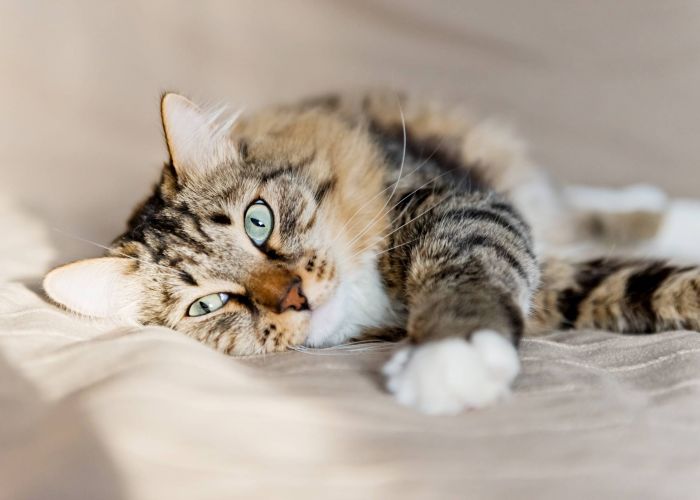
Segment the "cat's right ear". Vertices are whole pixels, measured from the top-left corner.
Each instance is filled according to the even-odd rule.
[[[222,125],[217,122],[218,115],[205,112],[198,106],[183,96],[173,93],[166,93],[161,99],[161,118],[168,148],[172,163],[178,175],[187,178],[197,177],[233,158],[235,153],[235,149],[229,135],[231,125]]]
[[[44,279],[43,288],[51,299],[72,311],[83,315],[102,318],[136,319],[141,292],[136,279],[130,273],[132,262],[128,258],[110,257],[102,257],[82,260],[59,267],[49,272]]]

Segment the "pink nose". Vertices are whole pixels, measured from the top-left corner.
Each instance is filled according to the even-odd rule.
[[[291,285],[279,303],[278,310],[280,313],[292,308],[298,311],[308,309],[308,305],[307,300],[301,288],[301,281],[297,278]]]

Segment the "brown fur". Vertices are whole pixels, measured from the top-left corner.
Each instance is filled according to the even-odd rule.
[[[538,334],[561,328],[592,328],[628,333],[653,333],[659,331],[678,329],[700,330],[700,272],[697,268],[676,266],[659,261],[606,259],[597,259],[589,262],[573,263],[552,259],[543,266],[543,280],[540,292],[536,296],[528,330],[532,334]]]
[[[518,203],[520,188],[538,181],[542,173],[533,168],[519,143],[491,123],[471,121],[392,93],[374,93],[350,96],[330,96],[263,110],[238,120],[228,131],[211,162],[188,162],[187,143],[170,146],[171,157],[152,196],[137,208],[124,234],[116,239],[109,253],[116,263],[131,259],[122,273],[126,281],[138,284],[136,319],[145,324],[165,324],[228,354],[247,354],[282,350],[307,341],[312,312],[324,305],[351,276],[376,269],[391,308],[381,320],[364,324],[368,336],[394,339],[404,334],[417,343],[453,336],[468,337],[478,329],[494,329],[516,343],[524,331],[539,333],[557,328],[603,328],[624,332],[649,332],[672,328],[699,328],[698,270],[673,267],[651,261],[597,261],[578,263],[550,260],[539,266],[530,226],[538,236],[539,218],[522,216],[530,207]],[[661,219],[635,214],[619,217],[571,212],[569,219],[575,237],[607,237],[618,232],[625,242],[652,235]],[[274,212],[275,228],[270,238],[258,249],[243,232],[245,209],[258,198],[264,200]],[[224,291],[233,297],[221,310],[199,317],[187,317],[187,309],[197,298]],[[641,232],[620,232],[620,221],[640,220]],[[178,123],[165,126],[170,143],[176,142]],[[58,292],[53,297],[71,306]]]

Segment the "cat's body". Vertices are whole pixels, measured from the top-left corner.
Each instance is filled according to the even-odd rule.
[[[524,332],[537,333],[559,328],[588,327],[640,333],[679,328],[700,329],[700,271],[651,261],[604,259],[572,264],[548,256],[563,244],[618,235],[627,243],[653,234],[660,221],[663,201],[622,203],[625,209],[605,212],[567,201],[539,170],[531,166],[518,143],[491,123],[472,123],[435,108],[408,101],[390,92],[345,97],[333,96],[265,110],[222,126],[183,98],[169,93],[162,101],[163,120],[171,158],[153,195],[134,213],[127,230],[113,245],[109,257],[68,265],[49,274],[44,287],[56,301],[80,313],[97,316],[119,315],[142,323],[168,325],[228,354],[250,354],[282,350],[294,345],[329,346],[365,338],[408,338],[409,342],[386,366],[387,386],[401,402],[431,413],[450,413],[487,404],[506,393],[519,368],[515,347]]]

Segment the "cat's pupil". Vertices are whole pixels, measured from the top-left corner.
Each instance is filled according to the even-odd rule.
[[[251,217],[251,219],[250,219],[252,223],[259,227],[265,227],[265,224],[258,219]]]
[[[211,311],[209,306],[206,302],[202,301],[199,301],[199,304],[201,308],[206,312],[204,313],[210,313]]]

